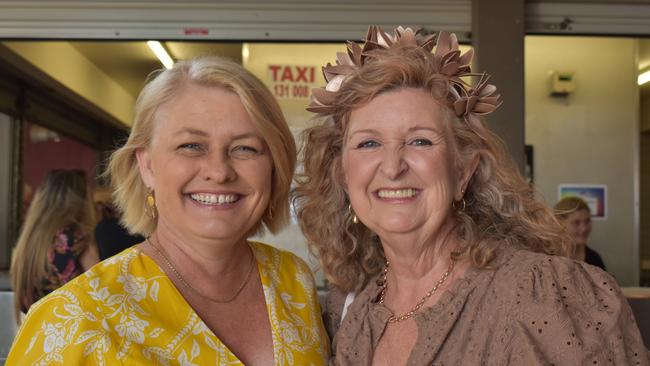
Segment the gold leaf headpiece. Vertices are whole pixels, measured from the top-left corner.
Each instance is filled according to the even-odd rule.
[[[335,66],[329,63],[322,70],[327,83],[326,87],[313,89],[311,103],[306,110],[323,115],[329,115],[334,113],[333,103],[340,88],[354,72],[375,56],[371,51],[407,45],[414,45],[433,53],[434,68],[440,74],[448,78],[449,82],[449,106],[458,117],[462,118],[472,127],[478,127],[479,121],[477,116],[489,114],[499,107],[501,100],[495,86],[487,83],[489,77],[486,73],[478,74],[471,72],[471,63],[473,55],[473,49],[461,54],[456,36],[452,33],[440,32],[436,42],[435,35],[423,35],[421,29],[415,32],[410,28],[397,27],[392,35],[387,34],[379,26],[370,26],[363,47],[352,41],[347,41],[347,53],[338,52]],[[479,76],[480,78],[476,85],[469,84],[461,78],[466,76]]]

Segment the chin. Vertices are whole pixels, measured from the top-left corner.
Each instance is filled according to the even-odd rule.
[[[375,230],[371,228],[374,232],[380,232],[385,231],[383,232],[398,233],[407,233],[413,231],[417,226],[413,221],[407,220],[392,220],[388,222],[379,223],[377,226],[379,230]]]
[[[200,237],[212,239],[217,240],[226,240],[230,239],[237,240],[246,235],[250,229],[249,227],[248,229],[235,225],[229,225],[225,223],[224,224],[212,225],[203,224],[203,227],[198,230],[193,230],[195,235]]]

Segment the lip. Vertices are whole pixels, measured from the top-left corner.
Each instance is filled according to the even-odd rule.
[[[246,195],[238,192],[230,191],[216,191],[203,190],[197,191],[188,192],[184,194],[185,198],[194,205],[203,209],[214,210],[221,210],[230,209],[237,206],[245,199]],[[192,195],[197,195],[236,196],[236,200],[232,202],[216,203],[203,203],[192,198]]]
[[[391,203],[408,203],[413,201],[417,199],[423,190],[413,187],[382,187],[373,191],[373,196],[378,200],[382,202]],[[413,190],[415,195],[408,197],[380,197],[379,194],[380,191],[389,191],[406,190],[408,189]]]

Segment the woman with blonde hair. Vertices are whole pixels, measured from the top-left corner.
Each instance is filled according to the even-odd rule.
[[[93,231],[95,223],[94,208],[87,187],[85,173],[79,170],[53,170],[47,174],[43,182],[34,195],[13,254],[11,268],[11,277],[17,320],[20,312],[26,312],[36,301],[65,284],[99,261],[96,246],[93,239]]]
[[[311,272],[305,263],[293,254],[247,239],[265,228],[276,233],[288,220],[288,196],[296,159],[295,143],[278,104],[263,83],[237,63],[216,57],[203,57],[176,63],[172,69],[162,71],[144,87],[136,103],[135,119],[128,141],[112,155],[109,166],[116,204],[123,214],[122,221],[130,231],[147,237],[144,242],[104,261],[90,272],[51,294],[29,313],[9,355],[8,362],[81,364],[280,365],[323,365],[330,349],[322,321]]]
[[[582,198],[573,196],[565,197],[558,201],[554,207],[555,215],[565,228],[571,237],[573,242],[572,258],[600,268],[606,271],[606,266],[599,253],[587,245],[588,239],[592,229],[591,214],[591,210],[587,204]]]
[[[486,75],[470,73],[471,51],[461,55],[455,35],[441,32],[437,39],[400,27],[392,35],[372,26],[362,46],[349,41],[347,53],[338,53],[337,64],[325,66],[326,88],[314,90],[310,109],[324,119],[304,132],[304,169],[294,196],[299,222],[310,246],[319,256],[326,275],[332,286],[326,302],[326,326],[333,337],[333,365],[521,365],[648,364],[647,354],[630,309],[613,277],[565,257],[571,242],[549,208],[537,201],[496,137],[480,118],[500,106],[500,97]]]

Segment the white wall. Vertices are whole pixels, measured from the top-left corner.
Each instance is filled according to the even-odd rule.
[[[638,89],[636,85],[636,71],[637,41],[633,39],[594,37],[527,36],[525,42],[526,143],[534,146],[535,168],[535,185],[542,198],[551,206],[557,201],[557,191],[559,183],[605,184],[608,188],[608,219],[594,222],[589,245],[601,254],[610,272],[624,286],[636,285],[638,281],[638,235],[636,203],[638,199],[637,177],[638,149]],[[549,97],[549,74],[551,70],[575,70],[576,91],[566,99]]]

